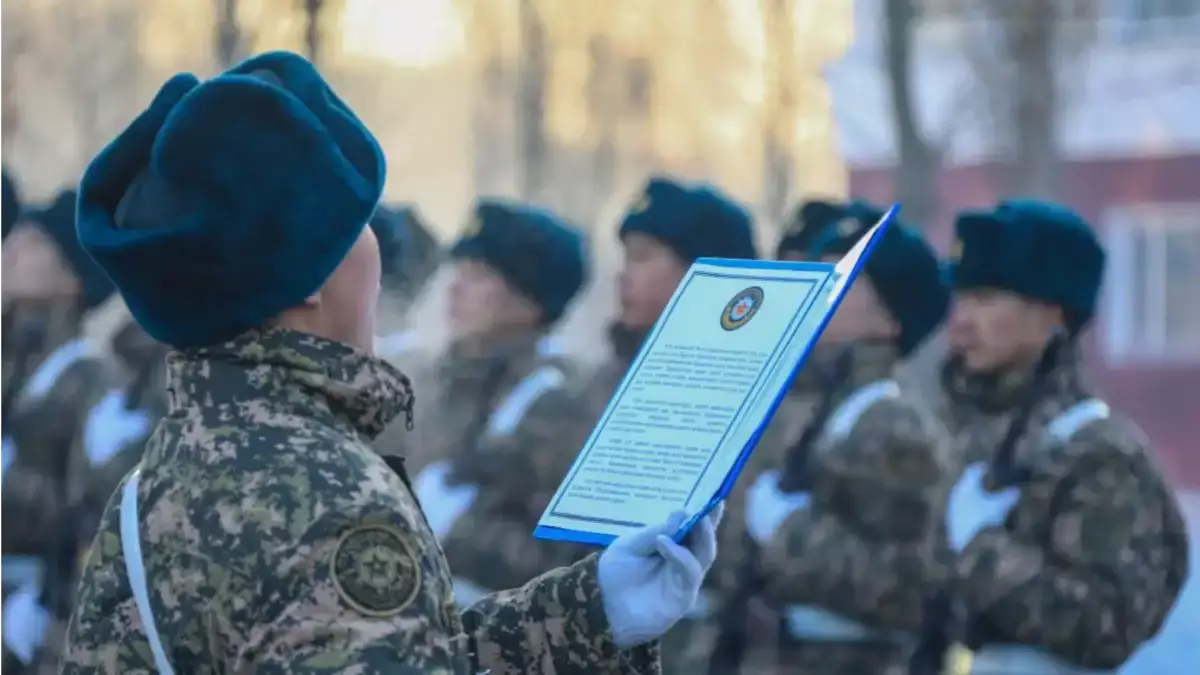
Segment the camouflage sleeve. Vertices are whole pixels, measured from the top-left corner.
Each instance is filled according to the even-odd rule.
[[[970,616],[1005,641],[1043,646],[1066,660],[1085,667],[1108,669],[1117,667],[1160,629],[1181,589],[1188,565],[1187,533],[1178,505],[1137,439],[1111,425],[1095,424],[1092,433],[1082,433],[1022,490],[1022,499],[1041,499],[1050,504],[1047,521],[1035,530],[1044,532],[1044,542],[1018,540],[1003,525],[983,530],[966,548],[957,566],[956,589]]]
[[[18,402],[11,423],[6,426],[17,449],[17,459],[4,482],[3,507],[21,515],[20,524],[7,538],[41,540],[52,528],[67,502],[80,495],[86,482],[88,467],[81,437],[89,410],[106,387],[108,371],[104,363],[96,359],[83,359],[68,367],[43,397]]]
[[[512,433],[486,438],[459,475],[480,487],[479,508],[471,510],[455,524],[444,545],[448,558],[454,562],[454,574],[464,572],[476,583],[490,589],[507,588],[544,572],[577,562],[594,548],[565,542],[538,539],[531,536],[536,524],[569,470],[582,442],[576,443],[581,410],[577,400],[560,388],[543,394],[530,408]],[[460,568],[464,561],[477,562]]]
[[[623,651],[614,644],[602,601],[598,580],[598,555],[591,555],[571,566],[548,572],[519,588],[490,595],[477,603],[462,614],[464,627],[477,658],[479,669],[492,675],[523,675],[530,672],[550,675],[653,675],[661,672],[658,642]]]
[[[796,512],[786,519],[764,553],[764,570],[767,577],[767,595],[781,604],[815,604],[870,624],[901,630],[919,629],[924,598],[945,580],[945,569],[939,561],[940,539],[938,524],[943,518],[949,468],[952,464],[949,439],[932,415],[900,398],[882,400],[866,411],[847,435],[821,448],[817,456],[811,507]]]

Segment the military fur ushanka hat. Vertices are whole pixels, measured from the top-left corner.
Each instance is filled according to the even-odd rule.
[[[476,203],[471,219],[451,250],[452,257],[480,260],[496,271],[515,290],[535,302],[542,310],[545,324],[552,324],[558,320],[587,281],[590,265],[587,243],[582,233],[552,212],[525,204],[495,199],[483,199]]]
[[[907,225],[897,222],[887,228],[864,265],[863,272],[871,282],[880,299],[900,328],[898,347],[902,355],[907,355],[916,349],[946,317],[950,301],[950,288],[946,283],[941,265],[935,252],[918,231]],[[814,240],[809,252],[812,258],[846,254],[871,227],[883,217],[883,211],[864,202],[854,202],[846,208],[847,218],[830,222]]]
[[[712,186],[700,184],[687,184],[664,177],[651,178],[641,196],[626,213],[620,226],[619,233],[622,240],[631,233],[642,233],[659,240],[676,253],[683,262],[689,265],[701,257],[752,259],[757,258],[752,220],[747,210]]]
[[[290,52],[271,52],[253,58],[203,83],[191,74],[178,74],[165,83],[150,105],[91,162],[82,177],[77,228],[81,243],[116,283],[137,322],[154,338],[178,348],[222,342],[264,323],[286,309],[301,304],[327,281],[365,228],[382,193],[386,171],[384,154],[374,137],[306,59]]]
[[[1104,272],[1106,255],[1092,228],[1077,213],[1061,205],[1031,200],[1002,201],[993,211],[961,213],[956,220],[955,229],[957,238],[951,253],[951,274],[956,289],[991,288],[1008,291],[1023,297],[1056,305],[1063,309],[1067,330],[1077,332],[1094,318]]]

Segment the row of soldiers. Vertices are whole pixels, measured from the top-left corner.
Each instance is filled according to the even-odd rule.
[[[743,671],[822,674],[975,672],[1022,675],[1112,672],[1160,631],[1183,586],[1189,563],[1185,524],[1142,433],[1099,398],[1084,375],[1079,340],[1095,314],[1106,256],[1088,224],[1064,206],[1030,201],[1010,201],[958,216],[952,258],[941,262],[916,229],[901,223],[887,231],[780,407],[728,500],[717,566],[692,614],[663,638],[665,672],[731,674]],[[590,264],[581,235],[553,215],[524,205],[482,201],[451,252],[456,265],[446,307],[454,342],[439,358],[408,353],[396,357],[418,376],[418,427],[415,434],[393,430],[376,443],[382,454],[406,457],[418,495],[450,562],[462,606],[582,556],[586,552],[562,543],[533,540],[528,536],[689,265],[700,257],[755,258],[754,232],[746,210],[713,188],[656,177],[627,211],[618,230],[625,255],[618,282],[620,307],[609,328],[610,359],[589,374],[547,346],[546,337],[582,286]],[[774,253],[779,260],[838,260],[883,214],[867,203],[801,203]]]
[[[1105,256],[1087,224],[1062,206],[1012,201],[958,217],[952,259],[944,266],[913,228],[897,225],[881,241],[779,410],[729,499],[718,561],[688,617],[630,634],[604,563],[630,551],[595,556],[578,547],[531,539],[532,527],[690,264],[700,257],[757,258],[753,225],[747,211],[716,189],[665,178],[652,179],[621,221],[620,307],[609,331],[610,359],[587,374],[546,340],[589,277],[586,238],[551,212],[506,201],[482,200],[449,253],[454,269],[445,308],[453,339],[443,355],[396,354],[416,381],[416,407],[375,441],[404,486],[350,465],[328,463],[327,429],[356,426],[352,436],[374,436],[378,409],[408,407],[410,395],[377,402],[363,386],[381,370],[325,340],[273,328],[238,333],[275,315],[242,316],[233,309],[284,309],[314,293],[307,267],[261,285],[303,290],[286,301],[215,276],[200,290],[182,255],[203,254],[241,280],[258,272],[234,261],[287,261],[316,237],[318,215],[358,236],[350,216],[369,199],[345,174],[347,161],[380,192],[382,156],[367,132],[351,124],[318,75],[293,55],[260,56],[212,84],[209,95],[273,96],[314,112],[287,117],[280,129],[322,124],[340,152],[317,158],[338,168],[323,175],[326,212],[259,213],[262,194],[238,195],[212,143],[248,162],[269,161],[212,123],[206,144],[181,155],[154,156],[153,170],[130,171],[158,133],[193,145],[201,116],[236,116],[242,108],[182,92],[207,86],[181,75],[169,82],[149,110],[89,167],[79,229],[121,287],[141,324],[174,346],[170,415],[146,452],[151,474],[139,496],[152,510],[147,544],[171,545],[136,554],[159,600],[154,618],[134,576],[124,525],[129,495],[137,527],[138,472],[109,504],[85,577],[66,659],[69,672],[116,671],[133,663],[164,662],[303,664],[309,673],[394,661],[374,647],[314,652],[332,636],[313,617],[354,617],[344,636],[356,645],[382,629],[410,651],[404,663],[432,662],[444,649],[430,616],[467,635],[472,660],[511,672],[605,672],[653,672],[646,648],[672,623],[661,644],[667,673],[735,673],[742,669],[810,673],[1110,673],[1159,630],[1179,593],[1187,567],[1187,538],[1177,506],[1137,429],[1096,397],[1082,376],[1078,341],[1094,313]],[[461,621],[438,605],[444,571],[405,512],[408,542],[386,539],[394,531],[370,522],[344,534],[309,604],[285,604],[307,587],[291,568],[267,568],[280,578],[242,578],[275,551],[261,551],[235,569],[188,552],[218,540],[242,548],[247,525],[274,541],[296,530],[296,559],[306,559],[331,494],[314,489],[310,463],[347,498],[411,488],[450,566]],[[867,204],[803,203],[775,252],[783,260],[837,259],[881,216]],[[187,247],[189,222],[175,217],[187,203],[169,185],[190,171],[239,199],[212,201],[230,216],[209,223],[208,250]],[[271,440],[302,417],[310,417],[287,442],[239,455],[221,439],[250,433]],[[383,265],[415,239],[415,228],[381,228],[378,212],[373,229]],[[245,251],[238,226],[270,232],[277,250]],[[381,587],[372,570],[388,562],[421,565]],[[310,324],[306,333],[350,338],[363,326]],[[206,490],[222,497],[211,518],[187,507]],[[329,290],[346,319],[361,319],[353,298]],[[250,608],[230,588],[256,592],[272,607]],[[945,332],[946,353],[920,358],[937,332]],[[325,170],[280,159],[271,171]],[[165,255],[137,258],[147,271],[125,264],[139,247]],[[232,480],[227,486],[196,482],[185,471]],[[338,407],[312,407],[305,397],[318,390]],[[300,449],[289,469],[267,455]],[[221,580],[182,573],[209,567],[230,576]],[[297,197],[286,180],[257,186]],[[267,486],[271,472],[287,471],[287,485]],[[261,500],[231,511],[228,496]],[[575,633],[581,616],[601,633]],[[269,610],[281,618],[269,625],[254,623]],[[692,563],[708,569],[699,548]],[[597,619],[597,585],[605,598]]]

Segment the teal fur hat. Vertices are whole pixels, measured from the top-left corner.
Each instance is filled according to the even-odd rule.
[[[677,254],[686,265],[702,257],[756,259],[752,219],[742,206],[709,185],[689,185],[664,177],[651,178],[638,201],[627,211],[620,226],[619,235],[623,239],[632,232],[646,234],[662,242]]]
[[[903,223],[895,222],[887,228],[864,265],[863,272],[869,279],[884,305],[900,327],[899,349],[902,355],[910,355],[942,322],[948,313],[951,294],[936,253],[918,231]],[[846,207],[850,218],[834,221],[825,227],[809,250],[813,259],[829,255],[845,255],[867,231],[883,217],[884,211],[863,202],[856,202]]]
[[[545,325],[553,324],[562,316],[571,302],[587,281],[590,265],[587,243],[582,233],[552,212],[525,204],[495,199],[484,199],[476,202],[471,219],[450,251],[452,257],[480,260],[493,269],[515,290],[533,301],[542,308]]]
[[[776,248],[776,259],[782,259],[789,253],[800,253],[806,255],[817,237],[828,227],[852,216],[847,205],[830,201],[815,199],[802,202],[796,207]]]
[[[386,175],[385,157],[376,139],[305,58],[285,51],[259,55],[203,83],[191,74],[178,74],[165,83],[147,109],[91,161],[81,181],[77,229],[82,245],[115,282],[136,321],[155,339],[178,348],[220,343],[262,324],[317,292],[340,264],[367,225],[381,195]]]
[[[960,213],[955,222],[956,239],[951,255],[951,273],[955,289],[992,288],[1007,291],[1026,298],[1056,305],[1063,309],[1067,329],[1074,333],[1086,326],[1094,316],[1103,279],[1106,257],[1103,247],[1087,222],[1071,209],[1057,204],[1031,200],[1002,201],[993,211]]]
[[[443,251],[437,239],[428,227],[417,208],[410,204],[380,205],[370,220],[370,225],[378,241],[380,250],[383,288],[398,292],[411,299],[419,294],[440,264]]]
[[[63,190],[47,207],[26,211],[21,218],[36,227],[52,241],[80,284],[82,309],[89,311],[104,303],[113,293],[115,288],[105,273],[82,247],[76,233],[76,211],[77,193],[73,190]]]

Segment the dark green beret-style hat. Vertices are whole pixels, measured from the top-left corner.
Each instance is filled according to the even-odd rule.
[[[957,238],[951,252],[951,274],[956,289],[991,288],[1007,291],[1023,297],[1056,305],[1063,308],[1067,329],[1074,333],[1086,326],[1095,315],[1106,259],[1104,250],[1092,229],[1081,216],[1065,206],[1035,200],[1013,200],[1000,203],[994,210],[985,212],[964,212],[956,218],[955,229]]]
[[[710,185],[698,184],[687,184],[664,177],[653,177],[647,184],[641,196],[626,213],[620,226],[619,235],[623,240],[628,234],[636,232],[654,237],[675,252],[684,263],[689,265],[700,257],[713,257],[747,259],[757,259],[752,220],[745,208]]]
[[[114,286],[106,274],[88,254],[81,245],[76,232],[76,216],[77,194],[75,190],[63,190],[47,207],[26,211],[22,218],[45,234],[54,244],[78,281],[81,289],[81,303],[84,310],[89,311],[103,304],[114,292]]]
[[[321,287],[346,256],[374,212],[385,182],[385,157],[376,139],[305,58],[286,51],[259,55],[203,83],[191,74],[178,74],[166,82],[147,109],[93,159],[82,177],[77,228],[82,245],[116,283],[137,322],[155,339],[179,348],[224,342],[301,303]]]
[[[950,292],[936,253],[918,231],[897,221],[887,228],[864,265],[863,270],[884,305],[900,327],[899,348],[902,355],[909,355],[944,321],[949,308]],[[818,236],[809,251],[812,258],[846,254],[870,228],[883,217],[884,211],[863,202],[854,202],[846,207],[848,219],[831,221]]]
[[[437,269],[443,257],[443,251],[437,239],[427,225],[415,205],[401,204],[397,205],[380,205],[370,220],[370,225],[379,243],[383,288],[401,293],[410,299],[418,295]]]
[[[589,274],[590,262],[586,239],[580,231],[552,212],[526,204],[496,199],[483,199],[476,203],[472,217],[451,250],[451,257],[476,259],[490,266],[515,290],[532,300],[542,308],[545,324],[553,324],[562,316],[573,299],[586,283]]]
[[[828,227],[852,216],[847,205],[820,199],[815,199],[802,202],[797,206],[777,246],[776,257],[781,260],[789,253],[807,254],[813,243]]]

